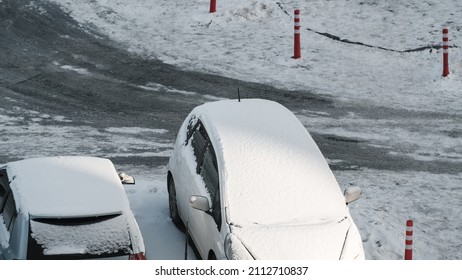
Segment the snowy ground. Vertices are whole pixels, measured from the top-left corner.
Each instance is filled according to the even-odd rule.
[[[456,21],[462,12],[462,2],[455,0],[406,1],[346,0],[335,1],[243,0],[218,1],[217,13],[208,14],[209,0],[188,1],[148,0],[131,1],[123,0],[83,0],[77,1],[51,0],[64,5],[80,22],[94,24],[115,40],[125,43],[131,51],[190,69],[217,73],[240,79],[266,83],[293,89],[311,89],[320,94],[325,94],[353,102],[366,102],[380,105],[432,111],[449,110],[456,112],[462,107],[457,91],[462,84],[462,59],[460,47],[451,49],[450,60],[453,74],[450,78],[442,79],[441,50],[402,53],[337,42],[312,31],[327,33],[352,41],[397,51],[411,50],[426,46],[441,44],[443,26],[450,27],[450,45],[462,46],[461,26]],[[297,7],[302,10],[302,60],[292,60],[293,11]]]
[[[353,114],[334,123],[326,112],[295,112],[310,131],[367,140],[377,147],[385,147],[393,153],[408,156],[418,161],[438,161],[462,164],[462,103],[459,90],[462,85],[462,26],[456,22],[462,15],[462,2],[454,0],[403,1],[353,0],[324,1],[254,0],[236,0],[218,1],[218,13],[208,14],[208,0],[187,1],[145,0],[130,1],[126,0],[50,0],[61,4],[84,26],[95,27],[133,52],[188,69],[220,74],[234,78],[268,84],[283,88],[308,90],[340,100],[353,107],[358,104],[433,113],[444,112],[445,118],[416,118],[404,123],[398,118],[369,119]],[[364,198],[351,205],[351,212],[362,234],[367,259],[403,259],[405,220],[412,217],[415,222],[415,259],[462,259],[462,223],[460,219],[462,208],[462,166],[460,172],[384,171],[351,167],[352,170],[334,171],[341,186],[357,185],[364,189]],[[93,155],[109,156],[100,148],[107,144],[121,148],[116,156],[133,155],[129,147],[137,146],[145,156],[168,155],[173,143],[156,143],[156,136],[165,132],[154,128],[149,131],[133,128],[122,138],[111,128],[103,131],[88,127],[72,125],[71,121],[58,116],[43,115],[38,112],[23,111],[19,103],[14,111],[0,113],[0,130],[7,135],[19,136],[36,132],[44,140],[33,142],[22,137],[24,150],[12,151],[0,146],[1,154],[35,156],[30,152],[37,150],[37,156],[54,150],[72,154],[80,145],[94,147]],[[136,186],[127,187],[127,191],[145,238],[149,259],[181,259],[183,255],[183,235],[175,229],[168,217],[167,196],[165,185],[165,167],[154,170],[141,169],[137,166],[119,166],[139,179]],[[435,48],[414,52],[401,52],[440,43],[442,26],[450,27],[450,76],[442,79],[441,50]],[[292,10],[296,7],[302,10],[302,60],[291,60],[293,24]],[[333,40],[315,32],[331,34],[350,41],[359,42],[376,47],[367,47]],[[71,142],[83,133],[95,136],[92,142]],[[143,141],[135,136],[140,132],[152,135],[154,141]],[[58,127],[46,125],[48,120],[61,123]],[[15,137],[4,137],[4,141],[16,141]],[[339,159],[329,159],[333,164]]]

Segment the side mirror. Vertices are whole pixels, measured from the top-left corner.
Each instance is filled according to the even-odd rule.
[[[360,187],[349,187],[344,191],[344,195],[346,204],[348,204],[355,201],[361,197],[362,191]]]
[[[135,178],[132,176],[128,175],[124,173],[119,173],[118,175],[120,179],[122,184],[135,184]]]
[[[190,197],[190,201],[189,201],[192,208],[196,209],[201,211],[208,212],[210,211],[209,202],[208,198],[203,196],[199,196],[193,195]]]

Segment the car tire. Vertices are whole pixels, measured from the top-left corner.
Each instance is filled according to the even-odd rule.
[[[209,260],[217,260],[217,258],[213,251],[209,253],[208,261]]]
[[[185,226],[180,216],[179,215],[177,201],[175,185],[173,178],[169,178],[168,180],[168,184],[169,204],[169,211],[172,221],[175,225],[180,231],[185,232]]]

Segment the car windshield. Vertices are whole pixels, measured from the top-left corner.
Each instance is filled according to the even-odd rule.
[[[30,226],[28,248],[28,259],[80,259],[113,257],[131,254],[132,249],[128,223],[126,217],[121,214],[112,214],[103,216],[68,218],[35,218],[30,221]]]

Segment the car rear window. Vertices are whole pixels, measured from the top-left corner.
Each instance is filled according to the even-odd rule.
[[[90,217],[64,218],[45,218],[31,219],[30,226],[28,246],[28,259],[74,259],[103,258],[128,255],[132,252],[131,240],[129,232],[129,228],[126,216],[119,214],[109,215]]]

